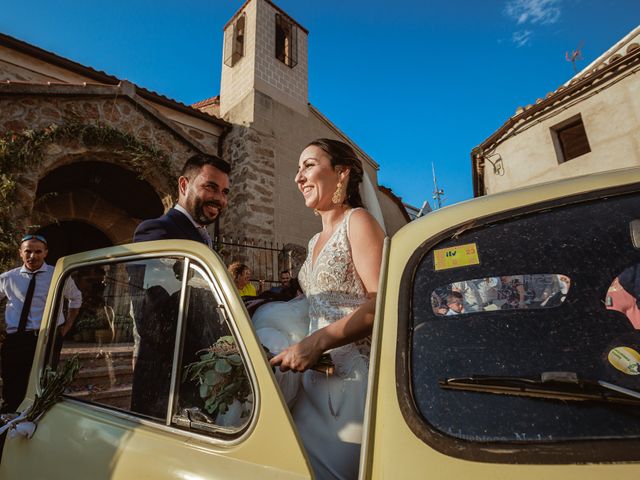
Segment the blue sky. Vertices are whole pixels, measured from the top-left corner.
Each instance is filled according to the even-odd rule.
[[[565,53],[583,43],[581,68],[588,64],[640,23],[640,0],[454,0],[444,1],[408,0],[274,0],[309,31],[309,100],[380,164],[379,181],[416,207],[426,200],[432,203],[431,162],[435,165],[439,183],[446,193],[445,205],[472,198],[470,151],[507,121],[518,106],[532,103],[573,76],[572,65],[565,60]],[[5,1],[0,14],[0,31],[188,104],[219,94],[223,26],[244,0],[114,0],[110,2],[58,0]]]

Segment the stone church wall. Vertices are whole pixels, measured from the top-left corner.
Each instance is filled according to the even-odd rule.
[[[151,116],[146,114],[125,98],[82,97],[47,95],[0,95],[0,132],[22,132],[26,130],[41,130],[53,124],[63,124],[68,119],[88,124],[100,122],[132,135],[139,140],[164,152],[171,161],[173,174],[177,175],[184,161],[196,151]],[[30,216],[36,202],[36,194],[39,180],[58,167],[84,161],[97,161],[116,164],[131,171],[129,156],[118,151],[118,146],[86,145],[80,141],[71,140],[52,144],[47,147],[42,165],[35,171],[25,171],[18,180],[19,184],[16,201],[16,217]],[[124,218],[122,212],[105,207],[104,202],[95,201],[96,209],[87,210],[84,196],[66,193],[35,208],[41,212],[58,219],[79,219],[92,224],[106,233],[114,243],[126,243],[130,240],[136,225],[142,219]],[[159,172],[148,172],[147,181],[154,189],[166,209],[175,201],[175,185],[168,183],[166,178]]]

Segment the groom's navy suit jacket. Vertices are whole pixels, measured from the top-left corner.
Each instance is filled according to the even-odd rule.
[[[146,220],[140,223],[136,229],[134,234],[133,241],[138,242],[167,239],[182,239],[193,240],[202,243],[207,243],[205,241],[188,217],[172,207],[167,213],[158,218]]]

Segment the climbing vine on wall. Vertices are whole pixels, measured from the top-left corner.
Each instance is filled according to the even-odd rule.
[[[88,147],[107,147],[115,153],[126,155],[129,167],[135,171],[144,179],[160,174],[165,177],[170,185],[176,185],[176,177],[172,174],[169,157],[165,152],[140,140],[133,135],[102,123],[83,123],[78,119],[67,119],[61,124],[54,124],[39,130],[28,130],[0,134],[0,272],[14,265],[20,236],[31,206],[20,206],[16,209],[16,194],[21,175],[27,175],[31,172],[37,172],[43,161],[48,146],[55,143],[77,141]],[[17,217],[19,211],[25,211],[21,218]],[[26,228],[34,229],[38,226],[32,225]]]

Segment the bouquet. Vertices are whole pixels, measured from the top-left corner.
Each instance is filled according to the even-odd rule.
[[[202,351],[199,361],[190,364],[185,367],[185,376],[188,381],[196,381],[199,386],[199,396],[205,401],[204,408],[208,413],[215,417],[219,414],[225,414],[228,410],[230,405],[236,400],[243,404],[248,401],[252,392],[238,348],[232,336],[222,336],[210,347]]]
[[[205,401],[204,410],[214,417],[226,414],[230,406],[236,402],[242,405],[252,400],[252,390],[240,355],[235,340],[232,336],[222,336],[211,346],[200,353],[200,360],[185,366],[185,381],[197,382],[199,386],[199,396]],[[312,369],[330,375],[334,374],[334,365],[329,354],[324,354]],[[263,346],[264,347],[268,360],[276,356]],[[242,416],[247,415],[251,409],[243,409]]]

